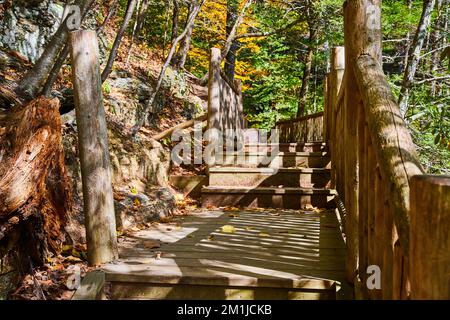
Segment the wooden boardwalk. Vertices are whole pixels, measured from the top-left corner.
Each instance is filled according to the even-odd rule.
[[[135,232],[120,239],[120,261],[102,267],[106,274],[106,281],[111,283],[110,298],[115,299],[334,299],[338,290],[338,297],[346,296],[340,288],[344,278],[345,243],[342,238],[337,217],[334,211],[326,211],[322,212],[272,209],[249,209],[238,211],[217,211],[200,210],[187,216],[178,216],[171,224],[158,224],[147,230]]]

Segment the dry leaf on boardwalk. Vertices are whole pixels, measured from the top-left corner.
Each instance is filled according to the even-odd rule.
[[[234,229],[236,228],[230,225],[224,225],[223,227],[222,225],[222,229],[221,227],[223,233],[235,233],[236,230]]]
[[[226,207],[222,210],[227,211],[239,211],[240,209],[236,207]]]

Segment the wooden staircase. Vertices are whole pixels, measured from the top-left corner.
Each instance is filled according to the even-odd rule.
[[[245,145],[243,152],[226,152],[222,155],[224,160],[222,165],[209,168],[209,186],[202,188],[202,206],[215,206],[219,207],[236,206],[272,208],[300,209],[308,205],[321,208],[334,208],[334,198],[335,192],[329,188],[330,184],[330,156],[327,145],[321,142],[312,142],[308,143],[287,143],[273,144],[251,143]]]

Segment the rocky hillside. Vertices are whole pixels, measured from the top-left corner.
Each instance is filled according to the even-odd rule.
[[[179,73],[169,69],[163,82],[163,87],[156,99],[156,107],[146,120],[146,125],[133,141],[124,133],[136,123],[137,118],[154,89],[156,79],[162,64],[161,57],[143,44],[135,44],[139,49],[130,58],[129,65],[125,63],[130,41],[125,37],[120,49],[112,74],[103,86],[105,107],[107,116],[117,223],[120,232],[142,227],[151,222],[170,217],[176,210],[176,203],[180,196],[169,186],[168,177],[171,169],[169,148],[150,138],[154,134],[190,119],[204,112],[206,105],[206,89],[198,84],[196,79],[189,74]],[[59,25],[63,12],[63,2],[45,0],[43,1],[12,1],[0,1],[0,57],[0,87],[8,88],[27,71],[38,58],[46,44]],[[72,182],[75,205],[67,226],[65,245],[71,248],[83,248],[85,241],[82,208],[81,175],[77,151],[77,132],[70,77],[70,60],[68,59],[63,67],[52,95],[60,99],[62,105],[63,143],[65,154],[65,164]],[[15,252],[16,243],[3,243],[0,234],[0,259],[2,267],[0,278],[0,299],[5,298],[17,285],[23,274],[18,270]],[[112,19],[99,34],[102,63],[107,59],[107,50],[113,42],[118,21]],[[85,28],[96,29],[100,23],[105,9],[98,5],[85,23]],[[7,98],[0,101],[0,118],[7,115],[9,111]],[[21,289],[15,293],[17,297],[30,294],[26,284],[22,283]],[[49,257],[49,259],[68,259],[64,257]],[[67,256],[74,258],[71,250]],[[61,281],[66,279],[64,272]]]

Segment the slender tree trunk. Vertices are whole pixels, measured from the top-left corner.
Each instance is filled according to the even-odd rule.
[[[409,51],[411,46],[410,43],[410,29],[408,29],[406,36],[405,55],[403,61],[403,66],[402,73],[404,70],[408,62],[409,56]],[[412,0],[406,0],[406,2],[408,9],[408,10],[411,15],[412,7]]]
[[[431,17],[435,3],[435,0],[424,0],[423,5],[423,11],[421,17],[414,39],[413,43],[411,47],[407,65],[404,75],[403,82],[400,93],[398,103],[399,103],[402,115],[405,116],[408,108],[409,92],[412,85],[419,61],[420,61],[420,55],[426,36],[427,30],[429,26],[431,21]]]
[[[105,68],[102,73],[101,78],[102,84],[106,80],[111,72],[123,35],[132,17],[137,0],[128,0],[127,10],[124,19],[117,34],[114,42]]]
[[[131,135],[132,133],[133,137],[140,129],[143,126],[148,115],[147,115],[149,111],[153,106],[154,101],[161,87],[164,76],[167,69],[172,59],[178,44],[186,35],[191,27],[193,28],[195,20],[201,9],[206,0],[202,0],[200,1],[196,1],[192,10],[188,18],[186,26],[184,30],[173,42],[171,48],[164,64],[161,69],[157,82],[155,90],[150,98],[147,102],[136,124],[132,129]]]
[[[178,35],[179,14],[179,5],[178,0],[173,0],[173,6],[172,25],[172,35],[171,40],[172,42],[175,40]]]
[[[246,10],[249,8],[253,1],[254,0],[246,0],[245,4],[244,4],[238,17],[226,40],[226,41],[221,51],[222,60],[226,58],[234,40],[236,40],[237,29],[241,24],[245,15]],[[208,80],[208,74],[207,72],[201,80],[201,83],[205,85]]]
[[[312,65],[314,53],[313,47],[315,43],[317,35],[317,32],[314,26],[310,27],[309,45],[303,72],[302,83],[300,93],[298,106],[297,117],[304,116],[305,111],[309,89],[309,84],[311,75]]]
[[[226,76],[232,81],[234,80],[235,70],[236,55],[238,47],[238,40],[233,39],[231,43],[230,48],[226,56],[225,61],[224,71]],[[228,38],[231,33],[236,22],[238,18],[238,12],[239,0],[227,0],[227,6],[226,29],[226,37]]]
[[[138,1],[137,4],[136,15],[135,22],[133,28],[130,46],[127,55],[126,62],[126,66],[128,66],[130,57],[132,52],[134,41],[136,34],[137,28],[137,24],[139,16],[141,4],[141,0],[136,0]]]
[[[190,46],[193,30],[194,25],[190,25],[192,26],[186,26],[187,30],[186,35],[181,39],[179,48],[172,61],[172,66],[173,64],[174,68],[179,70],[183,68],[186,62]],[[192,3],[188,14],[189,17],[193,7]]]
[[[432,76],[436,76],[434,74],[438,69],[440,65],[440,53],[438,49],[443,45],[443,39],[446,37],[442,37],[441,41],[442,30],[444,25],[443,21],[444,19],[444,0],[437,0],[437,8],[438,14],[436,19],[436,23],[437,27],[433,29],[431,36],[432,44],[432,50],[434,51],[430,60],[430,72]],[[432,80],[431,85],[430,92],[433,97],[435,97],[437,93],[437,82]]]
[[[149,4],[150,0],[144,0],[141,6],[141,7],[137,21],[136,30],[136,34],[139,38],[140,31],[142,30],[145,20],[146,14]]]
[[[113,0],[111,4],[107,15],[101,25],[98,26],[96,30],[97,32],[98,33],[102,31],[106,24],[107,24],[114,14],[117,8],[118,2],[118,0]]]
[[[62,51],[60,53],[57,60],[54,65],[49,75],[44,87],[41,94],[47,97],[50,97],[53,85],[57,78],[61,68],[68,55],[70,50],[68,45],[66,44]]]
[[[72,17],[69,13],[65,21],[63,21],[47,45],[44,51],[31,70],[30,69],[19,82],[17,92],[27,100],[31,100],[39,94],[46,81],[63,46],[67,43],[68,33],[67,21]],[[84,17],[93,3],[94,3],[94,0],[77,0],[74,5],[79,5],[82,17]]]

